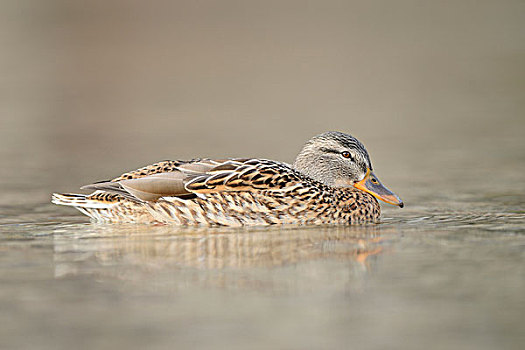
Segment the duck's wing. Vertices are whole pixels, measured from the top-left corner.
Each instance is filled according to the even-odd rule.
[[[186,160],[167,160],[148,165],[138,169],[127,172],[109,181],[115,182],[132,179],[136,179],[151,175],[162,173],[176,172],[181,170],[181,168],[191,170],[195,172],[204,172],[230,159],[217,160],[196,158],[198,159]]]
[[[212,169],[206,173],[189,180],[186,184],[186,189],[194,193],[206,193],[228,191],[272,190],[271,191],[281,190],[295,185],[301,181],[300,175],[287,164],[275,161],[262,159],[249,159],[243,161],[238,164],[234,164],[227,162]]]
[[[187,161],[164,161],[126,173],[110,181],[100,182],[82,187],[82,189],[95,190],[118,194],[132,200],[141,201],[155,201],[163,197],[173,197],[190,198],[196,194],[226,191],[269,190],[278,190],[292,185],[300,180],[299,175],[287,164],[268,160],[254,159],[224,159],[220,160],[202,159]]]

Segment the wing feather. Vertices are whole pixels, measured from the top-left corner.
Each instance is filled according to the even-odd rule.
[[[274,161],[257,159],[242,159],[238,158],[221,160],[197,159],[189,161],[164,161],[126,173],[112,180],[93,184],[82,187],[84,189],[102,191],[119,194],[129,199],[141,201],[156,201],[164,197],[185,197],[214,192],[223,192],[273,190],[280,190],[294,185],[301,181],[301,176],[287,164]]]

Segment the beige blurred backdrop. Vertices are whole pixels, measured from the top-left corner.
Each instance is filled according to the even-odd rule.
[[[514,162],[522,169],[525,158],[525,1],[117,1],[3,0],[0,5],[0,149],[2,183],[13,198],[22,189],[44,202],[51,191],[72,191],[81,184],[108,178],[127,170],[159,160],[196,157],[257,156],[291,162],[305,140],[318,133],[336,129],[354,134],[367,146],[379,177],[387,184],[406,193],[414,183],[432,186],[438,172],[483,173],[490,179],[501,161]],[[522,181],[523,175],[513,175],[508,179]]]

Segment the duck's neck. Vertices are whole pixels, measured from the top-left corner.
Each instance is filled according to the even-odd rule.
[[[322,183],[328,186],[333,187],[341,187],[336,185],[336,175],[334,171],[328,171],[330,168],[329,164],[325,164],[327,160],[313,152],[308,152],[308,149],[305,147],[297,157],[293,164],[293,168],[297,171],[306,176],[314,180]]]

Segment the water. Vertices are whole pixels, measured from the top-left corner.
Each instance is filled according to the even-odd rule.
[[[510,1],[453,4],[386,2],[379,6],[354,2],[284,6],[277,4],[241,5],[223,1],[220,8],[176,1],[151,7],[138,3],[94,2],[85,8],[60,2],[3,2],[0,42],[3,46],[0,112],[0,349],[138,348],[289,349],[521,349],[525,343],[525,131],[523,92],[523,3]],[[108,178],[155,161],[172,158],[257,156],[291,162],[304,141],[314,134],[334,129],[353,133],[368,147],[377,176],[406,202],[403,209],[383,205],[382,223],[347,227],[181,228],[166,226],[93,224],[73,209],[49,204],[51,192],[75,192],[81,185]]]
[[[468,197],[458,195],[427,203],[416,196],[404,210],[387,209],[381,224],[344,227],[281,227],[240,229],[222,228],[180,228],[165,226],[92,224],[69,208],[56,207],[46,203],[3,206],[0,230],[0,296],[1,348],[68,348],[72,347],[89,348],[129,347],[134,348],[200,347],[209,348],[341,348],[350,344],[359,348],[519,348],[524,341],[523,320],[525,308],[525,215],[522,193]]]

